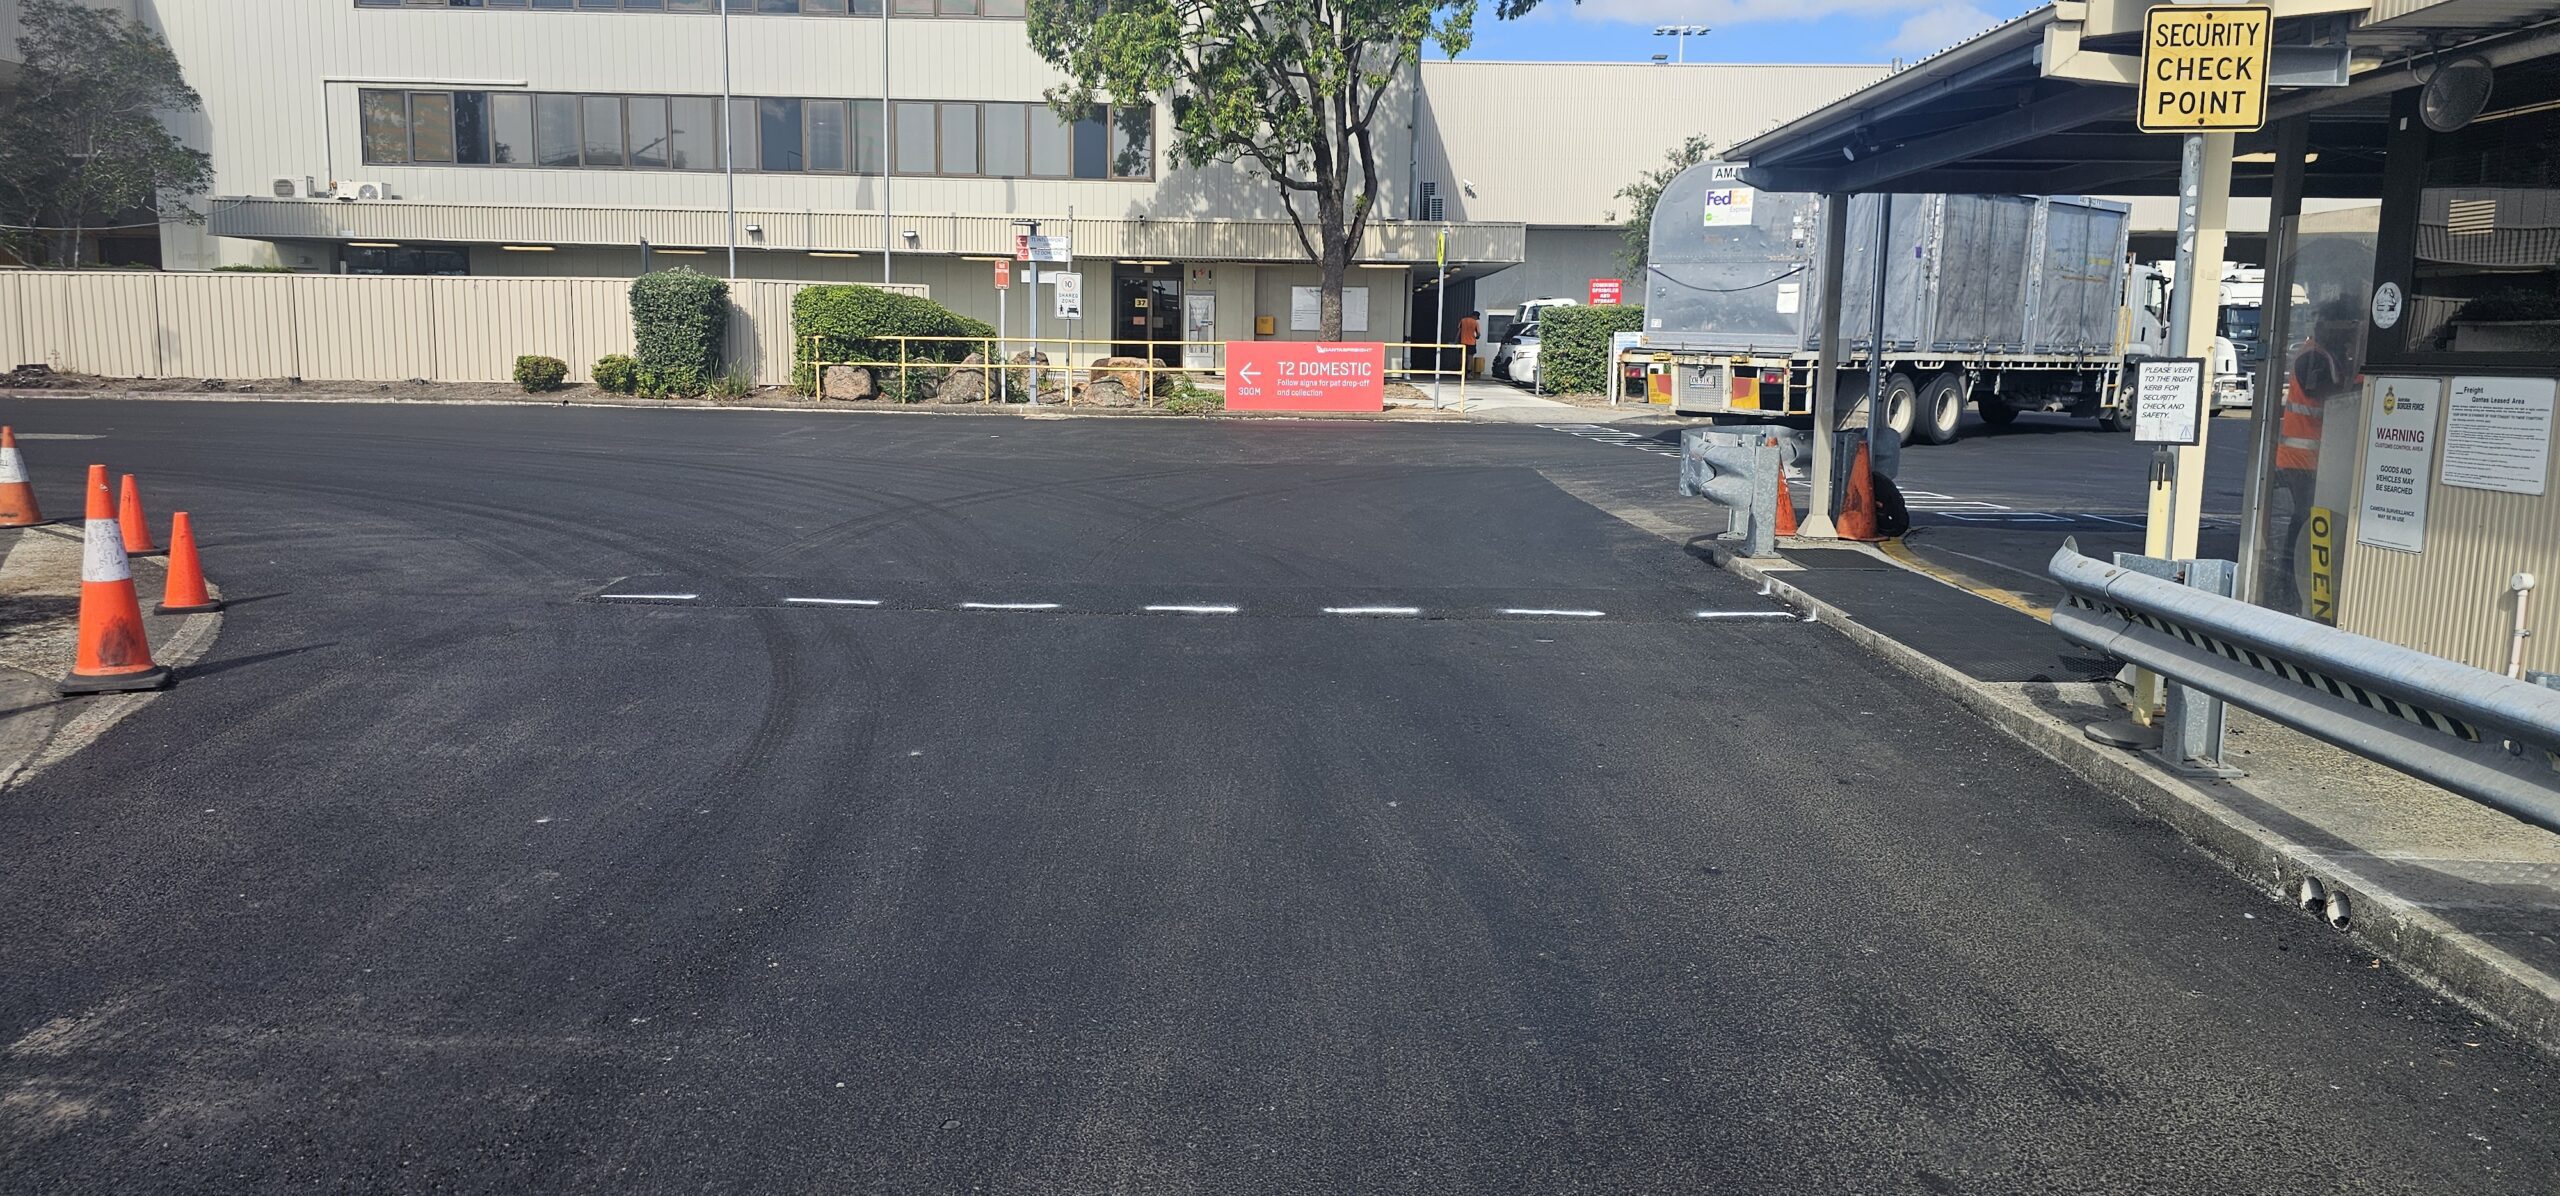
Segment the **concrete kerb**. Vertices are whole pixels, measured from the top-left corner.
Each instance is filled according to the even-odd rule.
[[[1945,664],[1860,623],[1850,613],[1787,583],[1786,573],[1719,550],[1712,555],[1719,566],[1765,585],[1779,598],[1949,697],[2100,790],[2160,819],[2277,903],[2317,922],[2289,898],[2305,876],[2316,876],[2329,891],[2346,893],[2351,911],[2348,936],[2429,988],[2552,1053],[2560,1056],[2560,980],[2394,893],[2346,876],[2332,861],[2241,813],[2213,795],[2214,782],[2195,783],[2168,773],[2140,756],[2091,743],[2077,727],[2002,699],[1995,691]]]

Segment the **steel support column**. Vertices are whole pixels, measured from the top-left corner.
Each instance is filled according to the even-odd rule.
[[[1830,514],[1834,500],[1833,434],[1839,425],[1838,378],[1841,348],[1848,201],[1845,194],[1835,192],[1822,195],[1818,233],[1824,283],[1819,303],[1819,343],[1815,376],[1814,431],[1809,483],[1811,508],[1798,529],[1802,537],[1829,539],[1839,534]]]

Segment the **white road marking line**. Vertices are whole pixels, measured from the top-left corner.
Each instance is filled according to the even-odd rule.
[[[2083,514],[2077,517],[2083,519],[2133,528],[2140,530],[2146,528],[2146,524],[2092,514]]]
[[[1145,611],[1152,613],[1202,614],[1229,615],[1239,613],[1239,607],[1231,605],[1191,604],[1158,604],[1145,606]]]
[[[1336,615],[1393,615],[1412,616],[1421,614],[1421,608],[1415,607],[1383,606],[1354,606],[1350,607],[1324,607],[1324,613]]]
[[[1517,616],[1538,616],[1592,618],[1604,617],[1605,611],[1581,609],[1532,608],[1502,608],[1501,614]]]
[[[1703,619],[1740,619],[1763,618],[1792,619],[1796,617],[1793,612],[1785,611],[1714,611],[1696,611],[1693,617]]]
[[[783,600],[789,604],[833,606],[876,607],[882,605],[881,600],[814,597],[787,597]]]
[[[600,598],[610,600],[656,601],[690,601],[699,598],[699,593],[627,593],[623,594],[600,594]]]
[[[964,602],[960,604],[960,609],[992,611],[1046,611],[1060,609],[1060,603],[1002,603]]]

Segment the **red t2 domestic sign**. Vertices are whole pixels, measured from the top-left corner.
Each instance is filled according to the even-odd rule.
[[[1588,302],[1593,306],[1608,305],[1621,305],[1625,280],[1613,278],[1591,279],[1588,284]]]
[[[1226,406],[1232,410],[1289,411],[1382,411],[1385,374],[1385,345],[1373,342],[1230,341],[1226,343]]]

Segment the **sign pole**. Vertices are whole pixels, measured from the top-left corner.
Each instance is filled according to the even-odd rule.
[[[1442,405],[1442,371],[1446,365],[1445,347],[1440,343],[1446,340],[1446,289],[1448,278],[1446,266],[1448,233],[1445,227],[1436,234],[1435,264],[1436,314],[1433,336],[1435,369],[1434,376],[1433,405],[1436,410]],[[1465,365],[1462,355],[1461,368]]]
[[[1001,390],[1009,390],[1009,373],[1004,367],[1009,364],[1009,355],[1006,337],[1007,333],[1008,263],[999,260],[993,267],[998,298],[997,345],[997,374]],[[1036,301],[1036,292],[1032,297]]]

